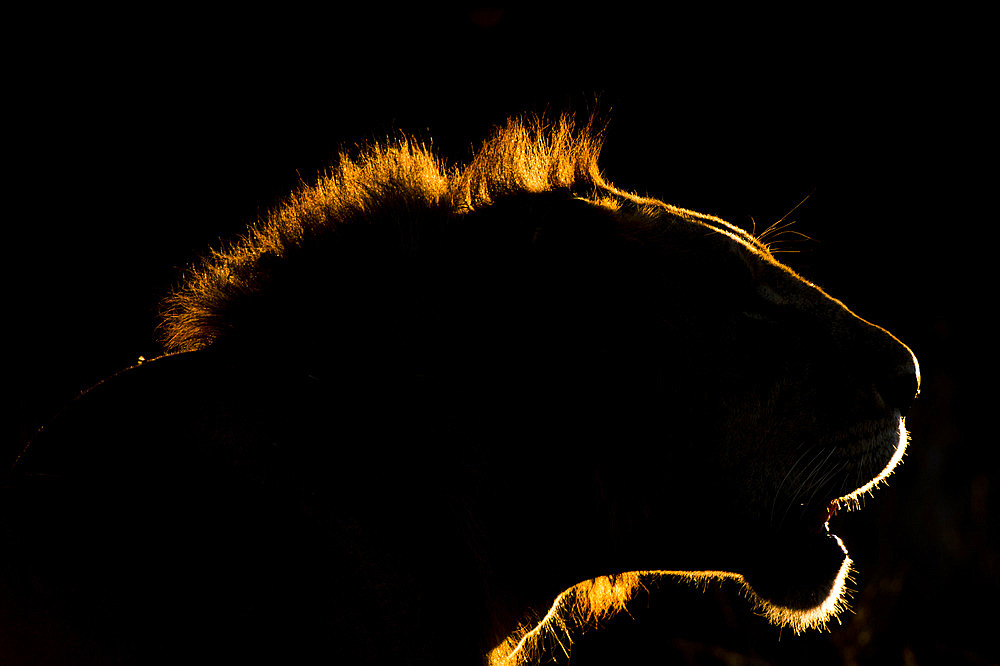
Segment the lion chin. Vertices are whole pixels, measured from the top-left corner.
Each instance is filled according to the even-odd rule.
[[[852,570],[852,562],[841,539],[833,533],[825,532],[821,534],[802,533],[789,535],[758,551],[759,558],[742,576],[748,595],[771,622],[780,626],[787,626],[798,632],[811,628],[821,628],[845,609],[850,595],[848,584]]]

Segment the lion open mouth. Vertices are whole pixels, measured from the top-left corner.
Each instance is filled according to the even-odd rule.
[[[824,531],[829,531],[829,520],[836,516],[839,508],[839,501],[835,499],[829,502],[815,513],[809,522],[808,527],[809,531],[815,534],[820,534]]]
[[[790,520],[771,532],[771,538],[762,537],[755,548],[756,555],[744,573],[745,581],[769,618],[778,624],[787,625],[797,630],[808,627],[820,626],[840,612],[848,595],[847,586],[852,564],[842,540],[830,530],[829,522],[840,512],[860,509],[863,498],[884,482],[903,458],[907,442],[907,434],[902,418],[896,414],[897,427],[887,426],[867,444],[869,454],[844,467],[840,475],[842,485],[850,475],[871,480],[846,494],[838,494],[836,485],[829,486],[827,492],[817,492],[818,501],[803,507],[798,520]],[[881,468],[876,463],[870,468],[858,467],[878,459],[877,451],[885,451]]]

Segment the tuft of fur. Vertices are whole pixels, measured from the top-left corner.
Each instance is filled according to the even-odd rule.
[[[357,157],[341,152],[338,162],[313,185],[305,185],[237,241],[216,250],[187,270],[181,284],[162,303],[159,339],[171,353],[205,348],[255,318],[281,318],[281,310],[270,311],[263,294],[309,289],[316,273],[299,274],[297,266],[343,261],[358,254],[412,256],[419,251],[423,236],[434,236],[467,213],[523,193],[560,191],[592,197],[600,189],[612,190],[601,178],[597,165],[603,134],[592,119],[579,127],[571,116],[563,115],[552,121],[536,116],[511,119],[484,143],[468,165],[450,168],[425,144],[403,135],[394,141],[362,147]],[[326,301],[343,296],[335,292],[326,294]]]
[[[831,593],[823,603],[809,610],[799,610],[778,606],[760,597],[739,574],[722,571],[636,571],[588,580],[564,591],[556,598],[548,612],[533,624],[525,624],[489,653],[487,659],[488,666],[526,666],[530,664],[567,661],[571,660],[573,643],[590,630],[601,627],[605,622],[619,613],[627,612],[639,593],[661,584],[690,584],[706,589],[710,583],[732,582],[740,585],[740,592],[761,616],[777,627],[790,629],[797,635],[809,630],[827,630],[827,625],[850,607],[853,561],[847,557],[842,565]]]

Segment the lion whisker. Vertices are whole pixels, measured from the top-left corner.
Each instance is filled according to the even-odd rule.
[[[826,447],[821,447],[817,454],[812,459],[807,467],[810,470],[808,475],[800,482],[796,491],[790,499],[780,522],[778,528],[782,526],[791,510],[798,503],[798,501],[810,487],[814,487],[811,481],[815,475],[823,469],[828,461],[836,451],[836,447],[830,447],[822,461],[817,463],[820,457],[823,453]]]
[[[808,446],[791,466],[779,484],[775,492],[775,496],[772,504],[770,520],[773,525],[774,520],[774,515],[777,504],[780,497],[781,490],[791,474],[808,454],[813,450],[813,446]]]
[[[840,461],[829,470],[814,484],[814,488],[806,504],[811,505],[817,494],[825,487],[826,487],[830,480],[834,478],[843,470],[847,463]]]
[[[784,215],[761,233],[756,239],[760,242],[766,244],[764,240],[768,234],[776,233],[782,229],[786,228],[794,223],[794,221],[781,226],[782,223],[811,197],[813,193],[810,192]]]

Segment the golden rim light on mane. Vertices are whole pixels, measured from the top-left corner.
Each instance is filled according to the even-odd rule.
[[[271,266],[312,245],[346,242],[336,230],[351,225],[382,225],[397,250],[416,253],[421,243],[421,224],[445,224],[517,194],[559,191],[614,210],[626,207],[650,219],[666,214],[725,236],[772,262],[771,237],[785,229],[784,217],[758,236],[716,217],[622,191],[604,180],[596,164],[602,146],[602,131],[593,118],[579,126],[565,114],[550,122],[538,117],[513,118],[482,145],[467,165],[450,167],[424,144],[404,135],[393,142],[364,147],[355,158],[341,153],[339,163],[312,185],[305,185],[238,241],[211,253],[201,264],[190,268],[182,285],[164,301],[160,337],[170,352],[191,351],[207,347],[228,329],[231,303],[267,289]],[[580,634],[625,610],[638,591],[666,580],[706,585],[711,581],[735,581],[759,613],[775,625],[793,630],[822,629],[848,607],[851,560],[845,556],[827,598],[812,609],[798,610],[775,605],[761,598],[739,574],[721,571],[634,571],[590,579],[561,592],[543,617],[524,625],[489,653],[489,663],[494,666],[530,663],[548,655],[568,657],[573,642]],[[885,480],[900,461],[906,448],[906,431],[900,419],[900,442],[888,466],[873,481],[834,501],[850,508]]]
[[[418,251],[422,224],[460,217],[517,194],[561,191],[607,207],[628,206],[651,217],[665,213],[724,234],[766,256],[770,256],[767,244],[754,235],[715,216],[692,211],[620,190],[604,180],[597,165],[603,141],[603,129],[593,117],[579,125],[570,114],[551,120],[533,115],[511,119],[483,144],[467,165],[450,167],[425,144],[403,134],[392,141],[362,146],[355,157],[342,152],[337,163],[312,185],[304,184],[265,218],[252,225],[244,237],[216,249],[186,271],[180,285],[162,301],[158,337],[169,352],[192,351],[209,346],[231,326],[230,313],[233,303],[266,289],[274,264],[290,261],[290,256],[321,244],[346,242],[336,230],[349,225],[373,225],[388,229],[395,245],[385,250]]]

